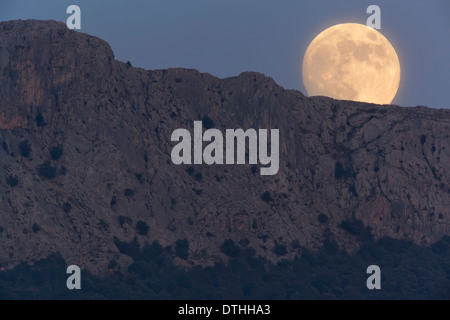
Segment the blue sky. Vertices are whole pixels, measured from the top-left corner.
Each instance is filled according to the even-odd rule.
[[[348,22],[365,23],[367,18],[366,8],[373,3],[381,7],[382,32],[394,46],[399,56],[402,72],[400,87],[393,103],[405,106],[424,105],[437,108],[450,108],[450,1],[446,0],[388,0],[384,1],[346,0],[339,1],[311,0],[300,1],[288,0],[135,0],[120,1],[116,0],[0,0],[0,20],[25,19],[50,19],[65,22],[68,16],[65,9],[72,4],[80,5],[82,13],[82,32],[100,37],[109,42],[118,60],[131,62],[135,66],[150,69],[177,67],[193,68],[222,78],[237,75],[245,71],[257,71],[271,77],[279,84],[288,89],[297,89],[305,93],[301,78],[301,61],[308,45],[319,32],[335,24]]]

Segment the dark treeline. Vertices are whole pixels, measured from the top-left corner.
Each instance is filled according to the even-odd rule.
[[[302,248],[298,257],[291,261],[285,260],[272,264],[255,255],[255,251],[250,247],[240,246],[228,239],[220,249],[230,257],[227,263],[218,263],[214,266],[203,268],[198,266],[190,269],[181,269],[174,265],[173,260],[175,256],[186,258],[189,250],[187,241],[178,242],[177,248],[163,247],[156,241],[141,248],[136,240],[127,244],[116,239],[116,244],[121,252],[132,257],[134,261],[129,267],[127,276],[113,271],[108,275],[100,278],[82,270],[81,290],[67,290],[66,281],[68,276],[65,272],[67,265],[63,258],[55,253],[31,266],[23,262],[12,270],[0,271],[0,299],[450,299],[450,237],[445,237],[430,247],[419,247],[407,241],[384,238],[377,241],[368,241],[354,254],[350,255],[343,251],[332,241],[327,241],[320,252],[314,253]],[[366,286],[366,268],[372,264],[380,265],[381,271],[381,290],[368,290]],[[116,266],[113,260],[110,264],[112,269]]]

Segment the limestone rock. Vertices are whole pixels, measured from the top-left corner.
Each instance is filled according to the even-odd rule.
[[[288,251],[287,258],[297,255],[298,247],[320,248],[325,237],[333,237],[341,247],[351,250],[358,246],[359,241],[340,226],[344,220],[358,219],[371,228],[375,238],[386,236],[409,239],[418,244],[427,245],[450,233],[450,110],[384,106],[318,97],[309,98],[297,91],[283,89],[270,78],[258,73],[247,72],[235,77],[221,79],[194,70],[176,69],[147,71],[116,60],[109,45],[101,39],[67,29],[63,22],[27,20],[0,22],[0,263],[6,267],[44,257],[53,252],[60,252],[69,263],[98,272],[106,269],[113,258],[124,271],[130,259],[120,254],[113,240],[130,241],[136,238],[141,243],[157,240],[164,246],[173,245],[177,239],[189,239],[189,262],[206,265],[225,256],[219,251],[224,239],[244,240],[260,255],[270,259],[279,259],[273,251],[275,244],[285,244]],[[275,176],[262,176],[249,165],[174,165],[171,161],[171,133],[178,128],[193,129],[193,121],[206,117],[219,129],[278,128],[280,132],[280,170]],[[146,234],[137,228],[138,221],[150,227]],[[265,191],[270,195],[271,201],[261,199]],[[319,214],[328,217],[327,222],[319,221]]]

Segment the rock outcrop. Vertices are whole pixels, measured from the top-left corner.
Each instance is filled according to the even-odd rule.
[[[130,241],[136,237],[141,243],[157,240],[164,246],[173,245],[178,238],[189,240],[189,263],[209,264],[226,257],[220,252],[220,245],[229,238],[254,248],[258,254],[272,260],[280,258],[274,251],[275,245],[286,245],[286,258],[296,256],[299,247],[320,248],[325,238],[331,238],[350,252],[359,246],[357,237],[341,226],[342,222],[361,220],[376,239],[384,236],[411,240],[420,245],[427,245],[450,233],[450,110],[375,105],[320,97],[307,97],[298,91],[285,90],[268,77],[258,73],[246,72],[236,77],[221,79],[194,70],[176,69],[147,71],[116,60],[109,45],[101,39],[67,29],[64,23],[28,20],[0,22],[0,263],[6,267],[44,257],[53,252],[60,252],[68,263],[99,272],[114,258],[123,271],[130,258],[120,254],[113,240]],[[174,165],[171,160],[171,133],[178,128],[193,129],[193,120],[202,120],[220,130],[242,128],[278,128],[280,132],[280,170],[275,176],[261,176],[257,165]]]

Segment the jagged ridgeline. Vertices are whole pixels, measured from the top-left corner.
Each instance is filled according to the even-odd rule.
[[[109,45],[101,39],[67,29],[64,23],[28,20],[0,22],[0,262],[5,271],[24,262],[38,261],[52,254],[59,254],[67,264],[75,264],[97,276],[110,272],[127,273],[139,260],[132,254],[124,253],[120,243],[134,243],[142,249],[157,241],[164,248],[173,248],[173,264],[181,267],[210,266],[240,256],[227,240],[252,249],[255,257],[273,264],[283,261],[291,269],[305,257],[301,252],[319,252],[332,243],[343,256],[355,254],[361,247],[385,237],[410,242],[420,247],[413,250],[425,250],[450,233],[450,173],[450,111],[420,107],[383,106],[318,97],[309,98],[297,91],[284,89],[262,74],[250,72],[224,79],[188,69],[144,70],[116,60]],[[172,133],[181,127],[193,133],[193,122],[201,119],[204,129],[215,128],[223,132],[230,128],[279,130],[279,169],[275,175],[260,175],[261,163],[239,165],[175,164],[171,161]],[[376,262],[366,256],[365,267]]]

